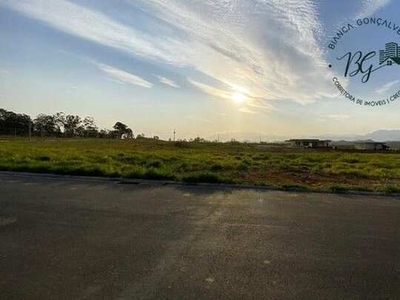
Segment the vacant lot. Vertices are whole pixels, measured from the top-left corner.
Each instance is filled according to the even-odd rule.
[[[400,191],[400,153],[393,152],[379,153],[369,153],[334,150],[293,149],[260,147],[259,145],[235,144],[165,142],[150,140],[123,141],[92,139],[37,139],[30,142],[24,139],[0,139],[0,170],[15,171],[24,171],[61,174],[86,175],[148,179],[161,179],[190,182],[233,183],[261,185],[266,186],[318,190],[343,191],[348,189],[359,190],[379,191],[388,193]]]

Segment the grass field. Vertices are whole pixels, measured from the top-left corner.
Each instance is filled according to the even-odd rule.
[[[124,141],[93,139],[36,139],[30,142],[25,139],[10,139],[2,138],[0,142],[0,170],[64,174],[150,179],[161,179],[188,182],[233,183],[308,190],[320,190],[338,192],[349,190],[377,191],[387,193],[400,192],[400,152],[369,153],[334,150],[294,149],[282,148],[263,148],[258,145],[240,144],[196,143],[168,142],[149,140]]]

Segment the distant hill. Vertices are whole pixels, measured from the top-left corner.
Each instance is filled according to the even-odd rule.
[[[220,139],[221,142],[225,142],[230,141],[234,138],[236,141],[245,142],[260,142],[260,138],[262,142],[270,142],[283,141],[287,139],[286,137],[276,135],[272,134],[268,134],[257,132],[226,132],[224,133],[216,134],[206,137],[207,140],[211,140],[211,141]]]
[[[378,130],[364,135],[344,136],[334,136],[336,135],[329,136],[325,136],[322,138],[328,138],[338,142],[353,141],[351,142],[358,141],[372,141],[381,142],[396,141],[400,141],[400,130]],[[318,137],[321,138],[323,137]]]
[[[372,140],[381,142],[392,141],[400,141],[400,130],[378,130],[366,135],[367,138]]]
[[[229,141],[232,139],[243,142],[247,141],[252,142],[259,142],[261,137],[261,141],[266,142],[281,142],[291,138],[308,138],[329,139],[335,141],[335,143],[339,143],[338,145],[354,144],[355,141],[361,141],[392,142],[399,141],[400,143],[400,130],[379,130],[363,135],[334,135],[330,134],[322,135],[314,136],[316,135],[302,136],[282,136],[271,134],[267,134],[259,132],[227,132],[219,134],[219,140],[222,142]],[[214,135],[206,137],[207,140],[218,140],[218,134],[214,134]]]

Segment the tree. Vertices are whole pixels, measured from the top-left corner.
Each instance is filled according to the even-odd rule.
[[[57,127],[57,129],[60,134],[60,135],[65,132],[64,123],[65,125],[65,114],[63,112],[59,112],[54,115],[53,114],[54,121]]]
[[[65,117],[64,126],[64,130],[65,135],[69,137],[82,136],[83,134],[84,129],[82,125],[82,121],[80,117],[76,115],[68,115]]]
[[[116,122],[114,126],[113,127],[115,131],[116,135],[117,133],[117,138],[120,139],[125,135],[129,138],[131,138],[133,137],[133,133],[131,129],[126,125],[120,122]]]
[[[11,135],[29,135],[29,124],[33,122],[28,115],[24,114],[17,114],[13,112],[4,109],[0,109],[0,134]]]
[[[91,117],[87,116],[83,121],[84,132],[84,136],[87,137],[97,137],[98,133],[98,129],[96,125],[93,117]]]
[[[99,130],[93,117],[88,116],[83,119],[77,115],[66,115],[62,112],[58,112],[52,115],[40,114],[32,121],[31,117],[25,114],[20,114],[0,108],[0,135],[17,135],[30,136],[33,130],[33,135],[59,137],[74,137],[78,136],[83,137],[94,137],[107,138],[130,139],[134,138],[133,131],[126,125],[121,122],[116,122],[112,130],[105,129]],[[144,137],[144,133],[138,137]]]
[[[111,131],[107,129],[101,129],[98,134],[98,137],[101,138],[110,138],[111,136]]]
[[[124,134],[127,139],[132,139],[134,138],[133,133],[133,131],[129,128],[127,128],[125,134]]]
[[[55,120],[54,116],[50,115],[43,114],[39,114],[35,119],[33,123],[34,123],[34,132],[39,135],[42,136],[54,136],[59,134],[60,133],[56,123]]]
[[[198,143],[202,143],[206,142],[204,138],[199,137],[195,137],[197,138],[193,139],[193,142]]]
[[[125,131],[128,127],[128,126],[120,122],[116,122],[114,126],[113,127],[116,131],[121,132],[125,132]]]

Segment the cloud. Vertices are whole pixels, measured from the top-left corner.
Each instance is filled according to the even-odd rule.
[[[154,85],[140,77],[108,65],[99,63],[96,63],[97,68],[109,76],[112,80],[116,80],[120,82],[126,83],[146,88],[150,88]]]
[[[53,0],[49,1],[37,0],[0,0],[0,5],[6,6],[14,10],[45,23],[52,27],[69,34],[101,44],[106,46],[115,48],[141,56],[170,63],[178,63],[179,57],[170,52],[170,47],[175,42],[157,38],[145,34],[132,27],[129,27],[118,22],[101,13],[71,2],[63,0]]]
[[[196,117],[195,117],[190,116],[186,118],[189,120],[190,120],[203,123],[212,123],[212,121],[208,119]]]
[[[190,78],[186,79],[194,86],[201,91],[206,94],[214,98],[219,99],[233,101],[233,96],[237,93],[241,93],[246,100],[241,104],[242,106],[239,110],[240,112],[252,114],[258,114],[252,109],[262,110],[273,111],[271,110],[277,111],[277,109],[271,104],[267,102],[262,99],[255,98],[248,95],[248,91],[242,87],[234,85],[227,86],[228,90],[223,89],[214,87],[194,80]]]
[[[400,80],[397,80],[390,82],[375,90],[376,93],[378,94],[382,94],[386,92],[392,87],[396,85],[399,85],[400,81]]]
[[[265,110],[270,111],[278,111],[278,109],[271,104],[267,102],[263,101],[261,100],[263,99],[250,99],[252,100],[248,102],[250,103],[247,103],[248,106],[253,108]]]
[[[129,26],[116,21],[104,14],[84,6],[63,0],[44,1],[40,0],[0,0],[0,4],[8,7],[66,33],[151,60],[180,67],[185,66],[222,84],[243,86],[247,91],[247,96],[265,103],[277,100],[290,100],[305,104],[317,101],[332,94],[331,74],[327,67],[323,51],[319,42],[322,30],[316,2],[311,0],[248,0],[225,1],[214,0],[202,1],[176,0],[127,0],[131,5],[145,12],[142,17],[149,18],[145,30],[142,25]],[[198,88],[207,94],[217,94],[221,97],[229,98],[230,94],[213,86],[205,85],[194,79]]]
[[[175,88],[179,88],[181,87],[172,80],[165,77],[159,76],[157,76],[160,82],[171,87]]]
[[[208,95],[216,98],[227,99],[231,99],[232,97],[232,92],[224,91],[226,90],[219,89],[203,83],[201,83],[190,78],[186,79],[199,90]]]
[[[332,94],[332,85],[329,79],[331,77],[321,47],[318,42],[322,30],[315,2],[306,0],[268,0],[251,2],[242,0],[234,1],[186,1],[180,0],[172,1],[160,0],[144,1],[131,1],[131,3],[140,3],[149,15],[153,15],[186,36],[184,48],[176,49],[176,53],[197,70],[225,84],[235,84],[245,87],[250,97],[263,99],[265,101],[286,99],[302,103],[310,103]]]
[[[257,114],[257,112],[251,110],[246,107],[243,107],[239,109],[239,112],[250,114]]]
[[[0,68],[0,74],[2,75],[6,75],[10,74],[10,71],[6,70],[1,70]]]
[[[362,2],[360,11],[356,14],[356,18],[362,18],[371,16],[381,9],[387,6],[391,3],[391,0],[363,0]]]
[[[329,119],[337,120],[338,121],[348,119],[352,116],[345,114],[331,114],[329,115],[322,116]]]

